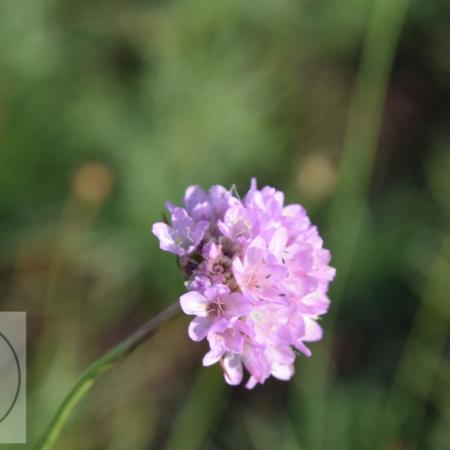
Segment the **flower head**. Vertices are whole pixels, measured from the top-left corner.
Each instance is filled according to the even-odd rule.
[[[320,316],[326,313],[330,302],[327,296],[328,286],[336,272],[329,264],[331,257],[329,251],[323,248],[323,243],[316,227],[312,225],[304,208],[296,204],[284,206],[284,194],[269,186],[257,190],[256,181],[252,180],[250,189],[242,201],[222,186],[214,186],[207,192],[198,186],[191,186],[186,190],[183,209],[167,203],[171,218],[171,224],[155,223],[152,230],[159,240],[161,249],[176,254],[185,275],[187,292],[180,297],[181,307],[186,314],[194,316],[189,326],[189,337],[195,341],[207,339],[210,349],[203,359],[204,366],[220,363],[227,383],[234,385],[242,383],[244,368],[251,374],[246,385],[249,389],[271,376],[283,380],[289,380],[293,374],[296,355],[300,352],[307,356],[312,355],[305,343],[321,340],[322,330],[317,321]]]

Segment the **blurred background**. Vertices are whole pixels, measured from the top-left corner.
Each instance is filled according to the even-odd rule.
[[[187,185],[235,184],[244,194],[252,177],[286,191],[287,201],[304,204],[332,252],[338,275],[331,289],[332,309],[324,319],[325,340],[312,345],[313,358],[298,358],[295,378],[288,383],[271,380],[251,391],[226,386],[219,367],[203,369],[200,362],[206,347],[187,340],[187,317],[181,317],[99,381],[77,410],[55,448],[65,450],[275,450],[442,450],[450,448],[450,368],[448,346],[450,274],[450,3],[445,0],[261,0],[253,2],[234,0],[197,0],[5,1],[0,6],[0,309],[28,311],[28,447],[42,434],[55,410],[84,368],[104,351],[172,302],[183,292],[183,281],[173,257],[160,251],[149,227],[161,218],[164,200],[179,202]]]

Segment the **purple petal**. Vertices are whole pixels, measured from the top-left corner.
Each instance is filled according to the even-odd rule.
[[[189,325],[188,332],[189,336],[192,340],[197,342],[203,340],[207,335],[212,324],[211,318],[206,317],[197,317],[191,321]]]
[[[242,316],[251,312],[252,307],[250,302],[244,295],[237,293],[232,293],[226,300],[226,311],[228,315],[235,316]]]
[[[199,185],[194,185],[187,188],[184,197],[184,204],[187,210],[190,211],[198,205],[208,200],[208,195]]]
[[[228,287],[227,286],[218,284],[219,285],[214,285],[210,287],[205,290],[205,296],[211,301],[216,300],[214,299],[226,297],[228,296],[230,291]]]

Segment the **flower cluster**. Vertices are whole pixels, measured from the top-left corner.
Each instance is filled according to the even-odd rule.
[[[208,193],[198,186],[191,186],[186,190],[183,209],[170,203],[165,204],[171,216],[171,224],[155,223],[152,230],[159,240],[161,249],[176,254],[186,278],[187,293],[180,297],[181,307],[186,314],[195,316],[189,326],[189,337],[195,341],[208,340],[210,349],[203,359],[205,367],[218,362],[223,368],[225,379],[230,385],[241,384],[244,366],[250,374],[246,387],[251,389],[258,383],[262,383],[271,375],[282,380],[289,380],[294,372],[294,361],[299,351],[308,357],[312,354],[305,343],[322,339],[322,330],[317,321],[318,317],[326,313],[330,302],[327,296],[328,286],[336,271],[329,266],[330,252],[323,248],[323,243],[316,227],[312,225],[303,207],[297,204],[284,206],[284,195],[270,186],[257,190],[256,181],[252,180],[250,190],[242,200],[222,186],[212,186]]]

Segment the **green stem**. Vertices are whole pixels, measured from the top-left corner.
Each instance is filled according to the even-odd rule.
[[[179,303],[176,302],[150,320],[126,339],[122,341],[92,364],[81,376],[69,393],[65,398],[60,406],[48,428],[41,442],[37,445],[36,450],[51,450],[69,418],[80,401],[87,393],[99,377],[130,354],[133,350],[156,334],[161,328],[177,315],[180,310]]]

